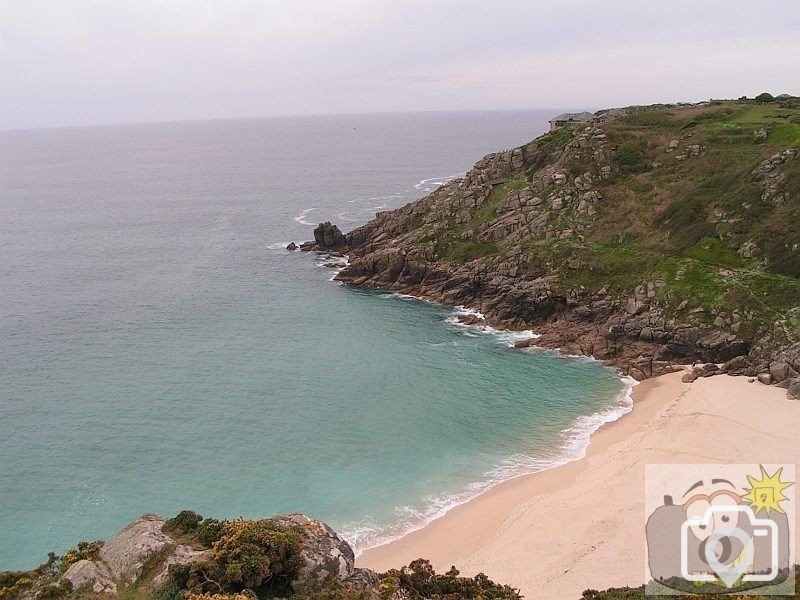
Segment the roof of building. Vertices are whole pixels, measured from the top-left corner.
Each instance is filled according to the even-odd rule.
[[[591,121],[595,116],[591,113],[586,111],[578,113],[563,113],[555,117],[550,121],[582,122]]]

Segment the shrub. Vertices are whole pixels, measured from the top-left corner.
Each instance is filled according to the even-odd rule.
[[[197,529],[197,536],[199,543],[205,547],[210,548],[214,543],[220,539],[223,522],[218,520],[209,518],[204,520]]]
[[[381,596],[387,598],[398,596],[414,600],[430,599],[435,600],[457,599],[462,600],[481,600],[485,599],[506,600],[518,600],[522,597],[517,590],[508,586],[495,583],[481,573],[472,578],[460,577],[458,570],[453,567],[444,575],[437,575],[428,560],[418,559],[399,570],[391,570],[382,577],[381,586]]]
[[[187,590],[193,594],[235,594],[250,589],[262,598],[288,594],[291,590],[291,582],[296,578],[300,563],[300,544],[302,532],[293,528],[279,526],[269,519],[255,521],[241,520],[220,522],[210,519],[202,523],[210,530],[217,526],[218,537],[213,545],[213,557],[209,561],[184,565],[172,565],[169,572],[171,582],[180,589]]]
[[[767,92],[763,92],[755,97],[755,100],[760,103],[768,103],[774,101],[774,99],[773,95]]]
[[[81,541],[75,548],[71,548],[62,556],[60,564],[60,572],[66,572],[72,564],[84,559],[93,561],[98,559],[99,552],[105,542],[99,540],[91,542]]]
[[[644,151],[641,143],[637,141],[628,141],[623,143],[618,147],[614,156],[613,161],[622,171],[627,171],[631,172],[644,170],[646,166],[644,159]]]
[[[224,574],[225,581],[233,588],[241,590],[247,588],[257,589],[267,582],[281,580],[288,585],[294,579],[300,564],[300,534],[292,529],[280,527],[268,519],[256,521],[239,520],[223,523],[221,530],[221,536],[214,547],[214,559]]]
[[[220,538],[220,534],[223,522],[210,518],[205,519],[199,514],[189,510],[184,510],[171,519],[167,520],[162,529],[166,533],[172,535],[182,536],[209,549]]]
[[[162,529],[166,533],[185,535],[196,533],[198,527],[203,520],[202,516],[190,510],[183,510],[174,517],[166,521]]]

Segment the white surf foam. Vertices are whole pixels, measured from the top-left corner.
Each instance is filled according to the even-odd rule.
[[[540,335],[531,330],[512,330],[498,329],[487,324],[478,323],[470,324],[461,321],[460,317],[469,316],[473,316],[484,322],[486,316],[479,311],[463,306],[456,306],[452,315],[444,321],[450,325],[464,328],[465,330],[474,334],[488,334],[496,337],[505,345],[513,348],[518,341],[540,338]]]
[[[294,217],[294,221],[301,224],[311,226],[316,225],[316,223],[307,221],[306,218],[308,214],[314,211],[319,210],[317,207],[310,207],[312,208],[303,209],[298,216]]]
[[[318,253],[316,256],[315,267],[332,269],[333,273],[328,280],[330,281],[334,281],[337,275],[350,264],[349,261],[348,256],[335,255],[324,253]]]
[[[632,378],[618,374],[624,386],[613,405],[593,414],[579,417],[573,424],[560,433],[562,443],[553,453],[538,456],[522,454],[511,456],[495,468],[485,473],[482,478],[458,492],[445,492],[428,496],[422,500],[420,507],[404,506],[395,507],[395,521],[390,524],[380,524],[370,517],[343,525],[337,529],[352,546],[357,556],[366,550],[395,541],[443,516],[452,509],[469,501],[504,481],[554,468],[583,458],[586,454],[592,435],[604,425],[617,420],[633,410],[632,389],[638,382]],[[465,306],[457,306],[445,321],[449,325],[463,328],[464,333],[470,335],[490,335],[496,337],[499,342],[513,348],[517,341],[537,338],[541,336],[530,330],[517,331],[497,329],[486,324],[467,324],[460,321],[458,316],[475,316],[481,321],[485,320],[485,314]],[[429,300],[395,292],[388,292],[377,296],[383,299],[395,298],[433,303]],[[593,357],[558,354],[566,358],[589,361],[597,361]],[[530,351],[554,351],[533,346]]]
[[[395,508],[395,523],[383,525],[368,517],[360,521],[346,524],[340,528],[343,536],[352,545],[357,557],[368,549],[387,544],[423,527],[447,514],[450,510],[471,500],[495,486],[510,479],[551,469],[584,458],[592,435],[605,424],[615,421],[631,411],[633,406],[632,389],[638,382],[628,377],[619,377],[626,386],[613,405],[596,413],[578,418],[574,424],[561,432],[562,443],[556,452],[548,456],[538,456],[518,455],[510,457],[499,466],[487,472],[481,480],[471,483],[464,489],[455,493],[448,492],[431,495],[423,499],[420,507],[400,506]]]
[[[414,187],[418,190],[426,192],[430,192],[438,187],[464,175],[464,172],[453,175],[434,177],[420,180]]]

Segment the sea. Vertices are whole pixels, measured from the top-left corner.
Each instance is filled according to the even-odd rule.
[[[345,286],[333,281],[337,261],[322,255],[286,251],[287,243],[309,240],[317,222],[330,220],[346,231],[368,221],[376,212],[400,207],[465,172],[486,153],[524,144],[545,131],[552,110],[312,116],[0,131],[0,570],[30,568],[83,540],[107,539],[139,514],[150,512],[171,516],[186,508],[216,518],[255,518],[300,511],[325,521],[342,533],[358,552],[402,536],[506,479],[546,469],[583,456],[593,430],[631,410],[630,383],[597,361],[540,350],[517,350],[513,341],[532,334],[462,326],[455,318],[463,308],[436,305],[406,296]]]

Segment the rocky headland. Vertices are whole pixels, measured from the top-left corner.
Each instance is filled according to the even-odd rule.
[[[191,511],[183,511],[170,520],[150,513],[138,517],[108,541],[82,542],[59,557],[51,552],[47,562],[30,571],[0,572],[0,597],[4,600],[64,600],[121,598],[147,600],[251,600],[273,598],[300,600],[365,600],[480,599],[515,600],[520,598],[518,592],[510,587],[492,582],[486,576],[461,577],[455,568],[438,575],[426,560],[414,560],[406,567],[381,573],[354,567],[355,555],[349,544],[325,523],[301,514],[286,514],[258,520],[220,520],[203,517]]]
[[[399,292],[450,305],[463,305],[483,314],[486,324],[509,329],[533,329],[542,336],[523,343],[595,357],[639,380],[672,371],[685,364],[702,363],[687,379],[724,373],[758,378],[761,383],[779,385],[800,396],[800,102],[793,98],[782,102],[724,101],[688,106],[656,105],[598,113],[593,121],[554,130],[521,147],[487,155],[462,177],[401,208],[379,213],[369,223],[343,235],[335,224],[321,223],[303,249],[347,254],[350,263],[336,278],[349,284]]]

